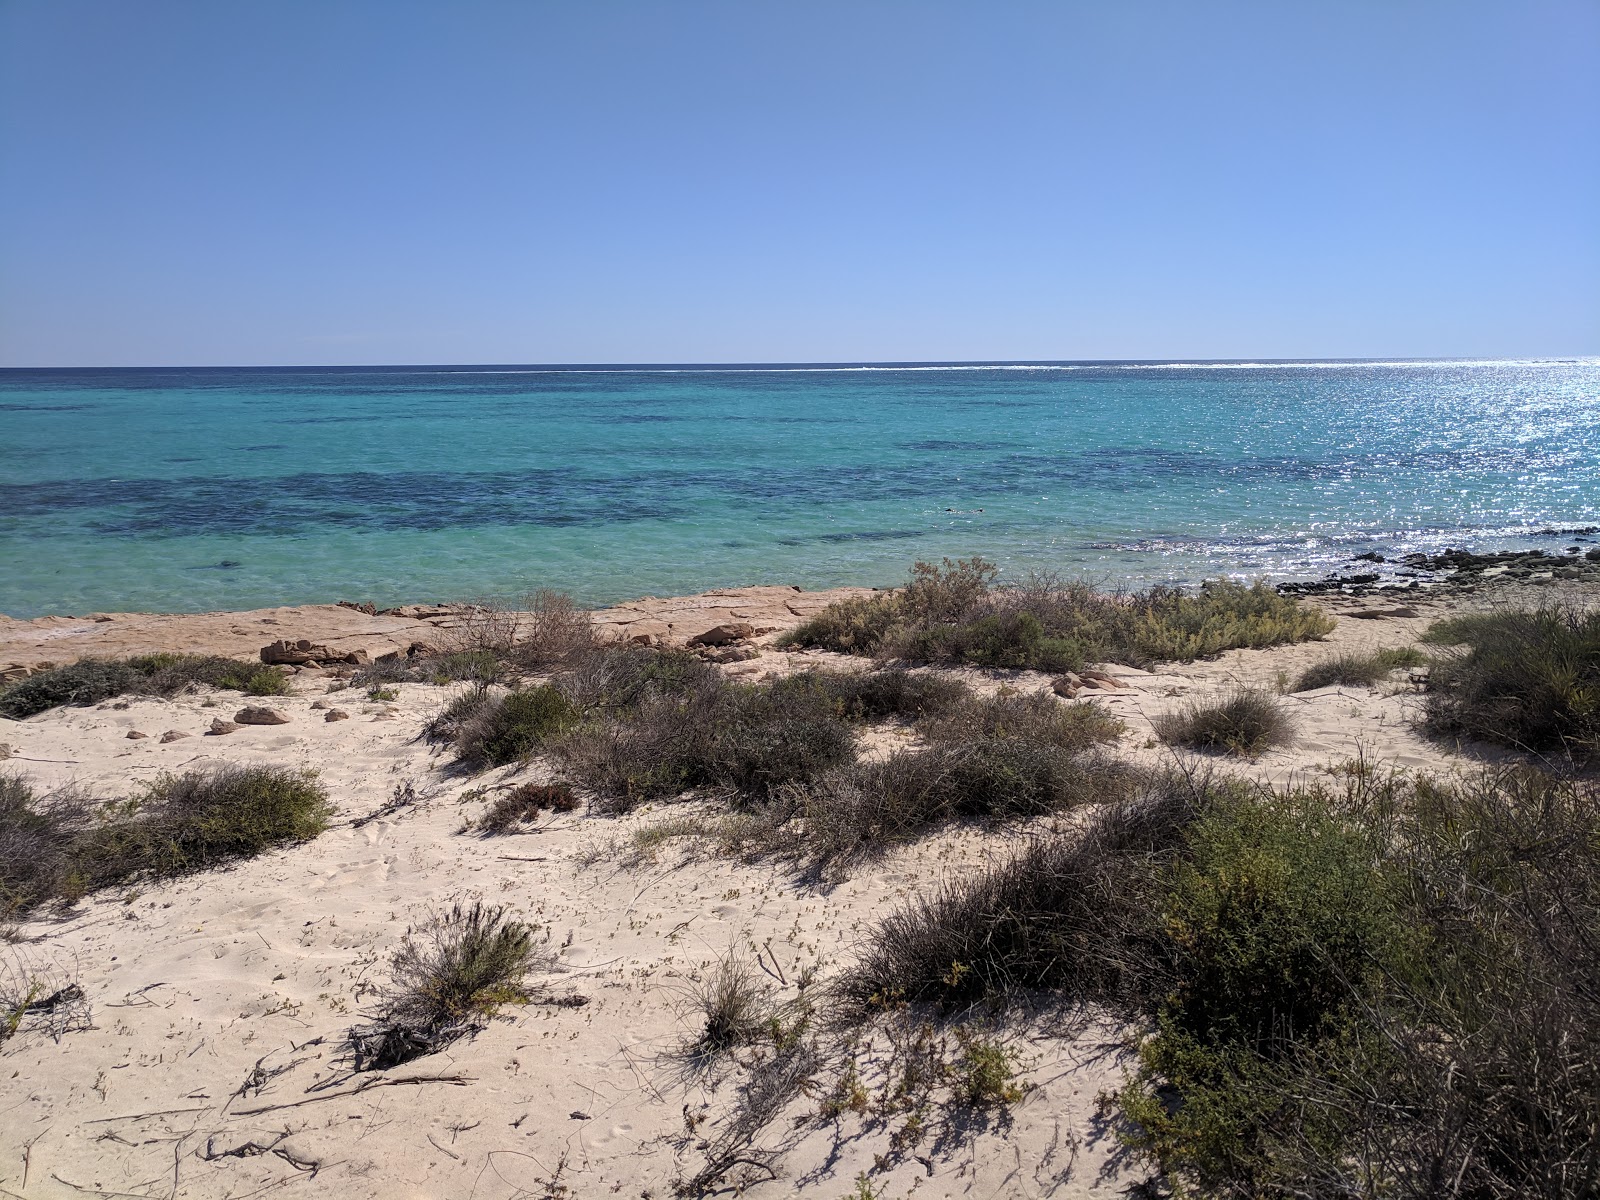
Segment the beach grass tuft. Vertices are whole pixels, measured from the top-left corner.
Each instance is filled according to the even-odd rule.
[[[1331,686],[1372,687],[1384,680],[1396,669],[1421,667],[1429,661],[1423,653],[1413,647],[1380,649],[1368,654],[1342,653],[1316,664],[1302,672],[1289,690],[1295,693]]]

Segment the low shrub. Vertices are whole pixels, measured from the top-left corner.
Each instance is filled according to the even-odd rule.
[[[1440,656],[1431,669],[1426,707],[1426,723],[1435,733],[1480,739],[1527,751],[1552,752],[1586,759],[1600,749],[1600,611],[1585,612],[1553,605],[1535,610],[1510,610],[1467,615],[1435,624],[1423,639],[1431,644],[1463,648]]]
[[[1449,783],[1362,768],[1344,772],[1341,783],[1280,792],[1169,775],[1137,799],[1103,810],[1079,829],[1043,840],[994,870],[951,883],[888,916],[830,994],[835,1017],[852,1023],[911,1002],[960,1009],[1026,989],[1109,1010],[1142,1029],[1138,1061],[1117,1097],[1127,1143],[1175,1194],[1217,1196],[1578,1197],[1600,1188],[1600,957],[1600,801],[1594,783],[1507,770]]]
[[[848,720],[869,722],[894,717],[925,717],[942,712],[970,695],[970,689],[962,682],[934,672],[912,672],[901,668],[863,672],[806,671],[788,677],[772,685],[774,692],[780,695],[816,693],[826,698],[838,715]]]
[[[129,800],[102,806],[73,790],[40,797],[24,779],[0,776],[0,914],[23,911],[48,901],[73,901],[90,891],[142,876],[167,877],[205,869],[315,836],[326,828],[331,812],[327,797],[311,776],[275,767],[224,766],[158,779]]]
[[[172,697],[198,684],[237,690],[254,695],[280,695],[289,692],[288,676],[276,668],[215,656],[156,654],[117,660],[88,659],[28,676],[0,692],[0,715],[19,720],[62,705],[87,706],[126,694]]]
[[[315,837],[325,829],[332,810],[326,794],[310,774],[277,767],[225,765],[175,776],[163,775],[130,800],[113,807],[75,841],[70,850],[74,870],[88,890],[111,885],[142,875],[169,876],[202,870],[236,859],[253,857],[269,849]]]
[[[700,787],[724,788],[750,802],[759,802],[781,785],[806,782],[855,757],[854,737],[823,692],[726,683],[719,674],[682,681],[680,692],[667,693],[648,686],[637,701],[609,717],[594,721],[563,740],[556,750],[569,774],[604,798],[605,808],[624,811],[640,802]]]
[[[1388,677],[1394,670],[1404,667],[1420,667],[1429,661],[1419,650],[1408,647],[1380,649],[1370,654],[1342,653],[1306,669],[1298,678],[1290,691],[1302,692],[1335,685],[1371,687]]]
[[[427,721],[423,727],[423,735],[428,741],[454,743],[467,723],[497,702],[503,693],[492,690],[489,685],[480,683],[459,693],[446,703],[443,709]]]
[[[537,945],[530,926],[507,918],[504,909],[475,902],[467,909],[459,905],[417,930],[409,931],[391,961],[391,981],[370,1024],[351,1029],[346,1043],[356,1070],[385,1069],[443,1049],[460,1038],[477,1033],[505,1005],[525,1002],[530,998],[523,981],[529,973],[554,961]]]
[[[526,783],[514,788],[497,798],[475,824],[475,828],[485,836],[498,836],[514,832],[517,827],[534,821],[545,810],[561,813],[574,811],[578,806],[578,799],[568,785]]]
[[[461,701],[462,710],[455,718],[455,747],[458,760],[473,770],[503,765],[529,757],[574,723],[578,714],[563,694],[551,685],[542,685],[514,691],[497,697],[487,696]]]
[[[885,759],[860,764],[784,790],[779,799],[782,815],[799,821],[802,851],[819,865],[874,853],[921,836],[933,827],[961,819],[1034,817],[1089,803],[1109,802],[1125,795],[1133,780],[1130,770],[1111,760],[1074,753],[1058,746],[1015,738],[991,738],[894,754]]]
[[[683,697],[705,688],[716,688],[724,681],[720,672],[709,662],[685,650],[640,647],[626,644],[606,643],[592,648],[567,665],[553,683],[579,711],[589,714],[618,714],[634,708],[652,697]]]
[[[1192,591],[1165,585],[1117,596],[1098,593],[1086,585],[1039,575],[1013,587],[993,587],[994,568],[980,559],[941,565],[915,564],[912,579],[901,591],[833,604],[789,633],[781,643],[918,662],[968,663],[980,666],[1051,671],[1074,670],[1091,661],[1115,662],[1142,667],[1161,661],[1190,661],[1237,648],[1256,648],[1321,638],[1334,627],[1329,616],[1260,582],[1248,586],[1228,581],[1209,581]]]
[[[1090,702],[1061,704],[1051,693],[1015,693],[967,699],[919,722],[918,729],[934,745],[956,745],[968,742],[1006,738],[1023,740],[1075,752],[1115,740],[1126,730],[1121,721]]]
[[[71,790],[41,797],[24,777],[0,773],[0,917],[7,917],[51,900],[76,898],[83,890],[73,860],[72,847],[92,823],[94,805],[80,793]]]
[[[381,687],[386,684],[406,682],[429,683],[441,686],[454,682],[471,682],[485,685],[499,682],[507,672],[507,665],[499,656],[488,650],[476,649],[379,660],[366,666],[351,679],[351,686],[359,688]]]
[[[990,870],[945,884],[887,916],[868,938],[856,961],[841,974],[831,994],[837,1016],[854,1021],[902,1003],[930,1003],[955,1011],[1025,990],[1054,989],[1072,998],[1099,1000],[1123,1012],[1136,1012],[1159,989],[1164,976],[1159,928],[1155,919],[1163,892],[1163,869],[1182,853],[1186,829],[1213,803],[1215,788],[1174,773],[1147,781],[1135,794],[1097,811],[1080,829],[1044,838]]]
[[[692,1058],[704,1061],[713,1059],[759,1039],[768,1031],[776,1010],[771,986],[748,961],[730,951],[690,986],[689,1001],[700,1020],[700,1031],[687,1051]]]
[[[1289,744],[1293,737],[1293,723],[1271,694],[1263,691],[1241,688],[1219,700],[1191,705],[1186,709],[1160,715],[1152,721],[1156,733],[1162,742],[1202,751],[1254,756],[1272,747]]]

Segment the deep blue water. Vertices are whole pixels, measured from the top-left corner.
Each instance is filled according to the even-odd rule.
[[[1572,529],[1600,524],[1600,360],[1261,364],[1025,364],[809,367],[86,369],[0,371],[0,610],[18,616],[98,610],[203,610],[347,598],[392,603],[559,587],[591,603],[767,581],[811,586],[898,583],[912,559],[984,553],[1015,575],[1039,567],[1116,583],[1227,574],[1276,578],[1326,574],[1358,552],[1567,544]]]

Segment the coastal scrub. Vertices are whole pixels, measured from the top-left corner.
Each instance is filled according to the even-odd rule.
[[[1259,582],[1248,586],[1228,581],[1209,581],[1192,591],[1164,585],[1122,594],[1099,594],[1085,584],[1040,575],[1013,586],[995,586],[996,568],[981,558],[914,564],[910,581],[901,590],[833,604],[783,637],[781,644],[907,661],[1049,671],[1077,670],[1090,662],[1114,662],[1143,668],[1161,661],[1190,661],[1238,648],[1258,648],[1324,637],[1334,626],[1330,617]]]

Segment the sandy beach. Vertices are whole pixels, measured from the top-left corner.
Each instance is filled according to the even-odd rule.
[[[466,828],[496,794],[550,770],[541,760],[467,776],[419,732],[462,685],[395,684],[393,700],[371,700],[325,668],[296,673],[291,695],[271,699],[288,721],[209,737],[203,731],[241,705],[239,694],[204,689],[170,700],[139,696],[0,723],[7,768],[49,789],[71,784],[110,798],[163,774],[228,761],[315,769],[339,810],[333,827],[313,841],[216,871],[98,893],[61,918],[38,913],[8,929],[7,961],[81,986],[89,1004],[89,1026],[61,1032],[27,1021],[5,1051],[0,1093],[0,1188],[29,1197],[100,1195],[242,1197],[278,1191],[358,1197],[666,1195],[700,1168],[702,1139],[730,1100],[725,1078],[685,1071],[680,1049],[692,1036],[691,987],[730,952],[758,956],[780,995],[810,966],[824,979],[851,955],[863,929],[895,904],[987,863],[1038,828],[950,829],[818,885],[783,865],[640,847],[630,839],[670,806],[649,804],[623,817],[556,813],[516,836],[484,838]],[[1029,1087],[1006,1113],[951,1130],[933,1150],[875,1178],[878,1196],[1112,1196],[1136,1178],[1095,1100],[1122,1080],[1124,1031],[1091,1021],[1064,1031],[1021,1023],[1006,1035]],[[376,993],[389,955],[409,927],[460,900],[500,903],[548,937],[555,966],[539,978],[542,1001],[510,1010],[477,1037],[382,1074],[355,1075],[340,1066],[338,1043]],[[84,657],[182,650],[250,656],[272,641],[304,639],[372,660],[442,636],[462,614],[445,606],[380,617],[348,607],[320,606],[192,616],[110,615],[3,623],[0,661],[22,669]],[[1410,646],[1439,617],[1549,589],[1521,586],[1495,593],[1317,597],[1338,623],[1327,639],[1144,671],[1112,665],[1116,686],[1087,694],[1126,723],[1115,753],[1152,766],[1173,757],[1150,736],[1153,715],[1243,683],[1271,688],[1336,651]],[[1402,674],[1379,687],[1328,687],[1283,698],[1299,730],[1294,745],[1219,767],[1284,784],[1352,758],[1447,774],[1498,752],[1440,745],[1414,728],[1419,689]],[[860,670],[859,658],[772,648],[775,636],[843,594],[754,587],[638,602],[595,614],[606,635],[676,646],[729,622],[749,626],[749,655],[720,669],[749,680],[823,666]],[[776,1179],[752,1184],[750,1196],[843,1196],[887,1148],[888,1129],[847,1113],[833,1124],[795,1128]],[[962,669],[975,690],[1049,690],[1048,674]],[[909,729],[872,729],[866,751],[908,743]],[[325,721],[329,705],[351,718]]]

